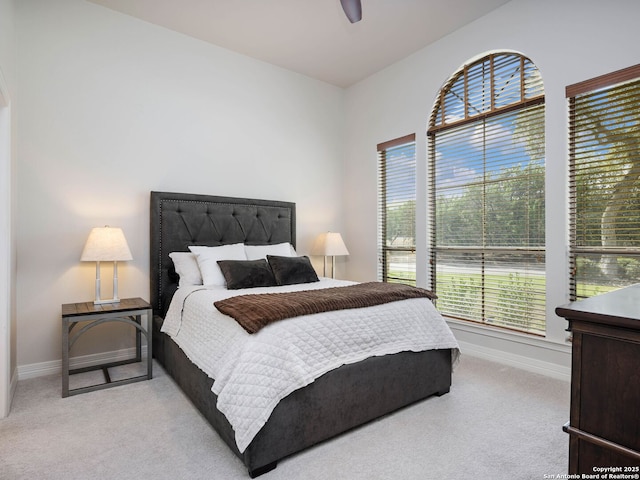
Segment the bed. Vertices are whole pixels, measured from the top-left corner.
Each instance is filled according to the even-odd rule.
[[[212,392],[214,380],[191,360],[172,338],[161,330],[172,300],[178,290],[178,279],[170,252],[189,252],[189,246],[216,246],[242,243],[248,245],[276,245],[288,243],[296,247],[296,204],[288,202],[178,193],[151,192],[150,237],[151,300],[154,312],[153,355],[247,468],[249,475],[254,478],[275,468],[278,461],[299,451],[430,396],[446,394],[450,390],[452,367],[458,354],[457,345],[423,351],[402,351],[393,354],[370,357],[332,369],[310,383],[293,391],[279,401],[270,413],[268,419],[247,445],[239,449],[234,429],[225,415],[218,408],[218,396]]]

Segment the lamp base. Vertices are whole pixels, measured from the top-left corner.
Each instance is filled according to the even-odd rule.
[[[92,303],[94,303],[94,305],[111,304],[120,303],[120,299],[118,298],[111,298],[113,299],[100,300],[96,300]]]
[[[97,260],[96,265],[95,297],[94,305],[111,304],[115,304],[120,302],[118,291],[117,261],[114,261],[113,274],[113,298],[109,299],[102,299],[100,294],[101,290],[100,267],[100,262]]]

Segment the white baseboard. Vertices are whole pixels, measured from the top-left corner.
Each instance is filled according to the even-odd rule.
[[[13,372],[10,380],[9,391],[9,404],[8,406],[10,411],[11,406],[16,390],[18,382],[18,369],[16,368]]]
[[[4,403],[4,398],[0,409],[0,420],[10,414],[12,402],[16,391],[18,381],[17,374],[17,369],[14,369],[14,371],[10,372],[10,376],[9,381],[7,386],[8,388],[7,394],[6,403]]]
[[[69,363],[71,369],[89,367],[106,363],[116,362],[130,359],[135,357],[135,347],[121,350],[75,357],[70,359]],[[42,376],[60,374],[62,366],[62,360],[51,361],[19,366],[15,383],[19,380],[23,380]],[[146,345],[142,345],[142,357],[146,358]]]
[[[567,381],[571,380],[571,368],[565,366],[539,360],[524,356],[506,352],[471,343],[459,341],[460,349],[463,355],[468,355],[492,361],[513,367]]]
[[[567,381],[571,378],[571,367],[535,359],[530,357],[507,352],[476,344],[459,340],[460,349],[463,355],[469,355],[532,372]],[[121,350],[70,358],[70,368],[81,368],[130,359],[135,356],[135,348]],[[60,374],[61,370],[61,360],[51,361],[19,366],[17,370],[17,375],[13,375],[11,382],[11,399],[13,396],[18,380],[33,378],[49,375]],[[142,345],[142,352],[143,358],[146,354],[146,345]]]
[[[546,339],[501,329],[491,328],[453,319],[446,319],[460,345],[461,353],[481,358],[535,373],[567,381],[571,379],[571,346],[568,342],[562,343],[552,342]]]

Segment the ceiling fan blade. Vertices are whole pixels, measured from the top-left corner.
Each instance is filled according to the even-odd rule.
[[[360,0],[340,0],[343,9],[347,17],[351,23],[356,23],[362,19],[362,9]]]

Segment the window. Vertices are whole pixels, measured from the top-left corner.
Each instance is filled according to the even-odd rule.
[[[383,281],[415,285],[416,274],[415,248],[416,250],[415,231],[416,180],[415,134],[386,142],[378,145],[379,175],[378,187],[379,195],[378,219],[379,267],[378,278]]]
[[[429,164],[431,287],[438,294],[437,306],[446,316],[541,335],[545,335],[545,299],[544,94],[542,81],[536,66],[524,56],[510,53],[495,53],[463,66],[441,90],[429,122]]]
[[[633,67],[567,87],[566,94],[569,100],[570,142],[569,168],[570,176],[570,289],[572,299],[585,298],[640,281],[640,64]]]

